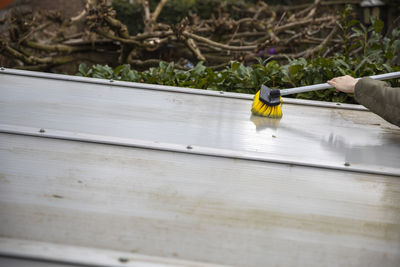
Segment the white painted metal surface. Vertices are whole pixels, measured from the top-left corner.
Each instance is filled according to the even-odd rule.
[[[283,108],[284,118],[279,120],[250,116],[251,100],[192,94],[193,90],[183,93],[142,89],[137,89],[82,82],[84,78],[79,77],[80,82],[60,80],[58,74],[55,79],[21,76],[0,73],[0,124],[16,125],[37,128],[47,128],[67,131],[174,144],[179,144],[233,151],[258,158],[278,160],[286,163],[326,167],[385,174],[400,175],[400,128],[390,124],[370,112],[285,104]]]
[[[242,266],[266,266],[270,265],[293,266],[364,266],[369,265],[396,266],[400,258],[400,178],[381,176],[277,164],[203,156],[172,152],[94,144],[17,135],[1,134],[0,159],[2,164],[0,196],[0,236],[134,252],[151,255]]]
[[[367,111],[326,108],[286,104],[283,109],[284,117],[280,122],[250,117],[251,100],[148,89],[129,89],[116,86],[5,74],[0,75],[0,237],[36,241],[97,249],[114,250],[153,256],[238,266],[400,266],[400,228],[399,129]],[[24,253],[38,255],[33,248]]]

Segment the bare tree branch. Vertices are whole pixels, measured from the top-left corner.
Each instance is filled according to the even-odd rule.
[[[197,41],[209,44],[210,46],[214,46],[218,48],[235,51],[245,51],[254,50],[258,47],[256,45],[248,46],[231,46],[222,44],[200,36],[195,34],[190,33],[186,31],[185,31],[182,33],[185,37],[190,38],[191,38]]]
[[[164,6],[168,1],[169,0],[161,0],[157,6],[155,10],[151,16],[151,20],[155,23]]]
[[[188,47],[194,54],[199,61],[206,61],[206,58],[204,57],[199,49],[193,39],[189,38],[188,37],[185,41],[185,42]]]

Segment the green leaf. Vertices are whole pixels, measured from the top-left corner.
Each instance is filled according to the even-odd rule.
[[[350,51],[352,51],[356,49],[361,47],[361,44],[357,42],[357,43],[352,44],[348,49]]]
[[[241,63],[237,62],[231,62],[231,68],[233,72],[237,71],[238,69],[241,65]]]
[[[200,61],[192,70],[193,73],[198,76],[202,75],[203,73],[206,69],[206,67],[202,64],[204,63]]]
[[[352,29],[354,33],[354,34],[349,37],[354,37],[363,36],[364,34],[364,32],[358,28],[354,28]]]
[[[376,19],[373,24],[374,32],[377,33],[381,33],[384,27],[384,22],[382,20]]]
[[[296,75],[296,74],[304,69],[304,66],[300,65],[294,65],[289,67],[289,71],[290,75]]]
[[[88,68],[86,64],[85,63],[81,63],[78,68],[79,73],[83,76],[87,76],[88,70]]]
[[[247,71],[246,67],[242,64],[240,64],[237,70],[237,74],[238,72],[239,77],[243,77],[247,75]]]
[[[113,72],[114,75],[118,75],[123,68],[125,66],[121,65],[117,67],[116,67]]]
[[[347,27],[351,27],[359,23],[359,21],[354,19],[353,19],[346,24]]]

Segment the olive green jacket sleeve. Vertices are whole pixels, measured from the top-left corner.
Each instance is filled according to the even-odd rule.
[[[398,126],[400,126],[400,88],[396,88],[388,86],[385,82],[374,80],[370,78],[366,77],[361,79],[356,83],[355,90],[355,98],[358,102],[366,107],[370,110],[383,118],[389,122]]]

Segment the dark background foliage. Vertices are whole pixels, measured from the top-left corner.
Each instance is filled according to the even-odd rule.
[[[146,9],[152,16],[162,1],[150,0],[146,8],[146,0],[124,0],[82,0],[75,10],[54,10],[56,1],[17,0],[16,4],[1,12],[0,61],[2,66],[16,68],[72,74],[78,73],[82,76],[188,87],[211,90],[219,90],[254,94],[263,83],[272,88],[286,88],[321,83],[336,76],[348,74],[357,77],[399,70],[400,62],[400,6],[394,1],[386,1],[387,5],[379,8],[380,18],[366,20],[359,0],[342,1],[338,0],[271,1],[217,0],[167,0],[153,22],[145,18]],[[350,96],[330,90],[299,94],[295,97],[320,100],[353,103],[354,99]],[[399,86],[399,80],[391,80],[392,85]]]

